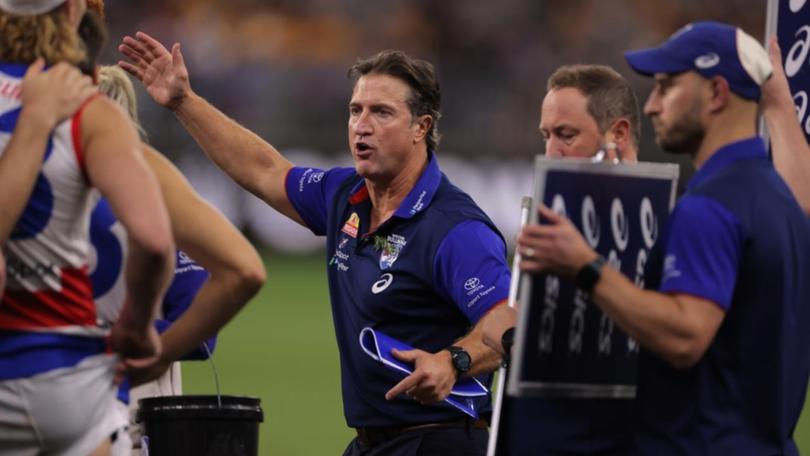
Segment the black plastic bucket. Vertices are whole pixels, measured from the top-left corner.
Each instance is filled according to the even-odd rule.
[[[259,398],[234,396],[197,395],[146,397],[140,400],[136,420],[142,424],[143,439],[142,454],[152,456],[179,456],[183,455],[206,456],[258,456],[258,435],[259,423],[264,420]]]

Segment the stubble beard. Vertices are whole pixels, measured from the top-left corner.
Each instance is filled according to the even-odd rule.
[[[657,133],[656,139],[657,144],[665,151],[674,154],[686,154],[694,157],[704,139],[706,132],[699,118],[700,106],[696,103],[669,127]]]

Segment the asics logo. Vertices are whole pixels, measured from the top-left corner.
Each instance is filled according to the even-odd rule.
[[[385,290],[389,287],[393,280],[393,275],[390,273],[386,273],[381,276],[379,280],[373,283],[371,290],[373,294],[378,294]]]
[[[694,62],[696,67],[700,69],[708,69],[713,67],[720,63],[720,57],[715,53],[709,53],[697,57]]]

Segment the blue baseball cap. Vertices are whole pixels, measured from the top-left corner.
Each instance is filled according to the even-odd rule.
[[[732,92],[748,100],[758,101],[761,95],[760,87],[771,75],[773,71],[767,53],[759,42],[739,28],[717,22],[705,21],[688,24],[676,32],[659,47],[626,52],[625,57],[629,65],[638,73],[649,76],[659,73],[673,74],[688,71],[694,71],[707,79],[719,75],[726,79]]]

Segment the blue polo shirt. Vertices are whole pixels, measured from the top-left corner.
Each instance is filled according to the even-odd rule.
[[[465,415],[444,403],[426,407],[403,396],[387,402],[383,395],[403,378],[371,358],[360,348],[359,335],[363,327],[370,326],[419,349],[434,353],[444,349],[463,336],[491,308],[508,297],[509,278],[504,241],[490,220],[465,193],[450,183],[440,170],[432,153],[427,167],[395,213],[374,232],[369,232],[371,204],[365,182],[352,168],[337,168],[326,171],[310,168],[293,168],[287,176],[286,187],[288,198],[306,224],[315,234],[327,236],[327,271],[333,318],[341,360],[342,391],[345,417],[350,427],[389,426],[452,420]],[[476,401],[476,410],[485,411],[489,409],[489,396]],[[477,378],[489,386],[491,374]]]
[[[810,361],[810,263],[810,222],[773,166],[760,139],[754,138],[725,145],[710,157],[690,181],[686,193],[674,209],[658,246],[651,252],[646,285],[668,293],[684,293],[707,299],[727,312],[717,334],[701,360],[691,369],[677,370],[650,352],[642,351],[639,360],[637,443],[640,454],[706,454],[731,455],[798,454],[792,435],[805,398]]]

